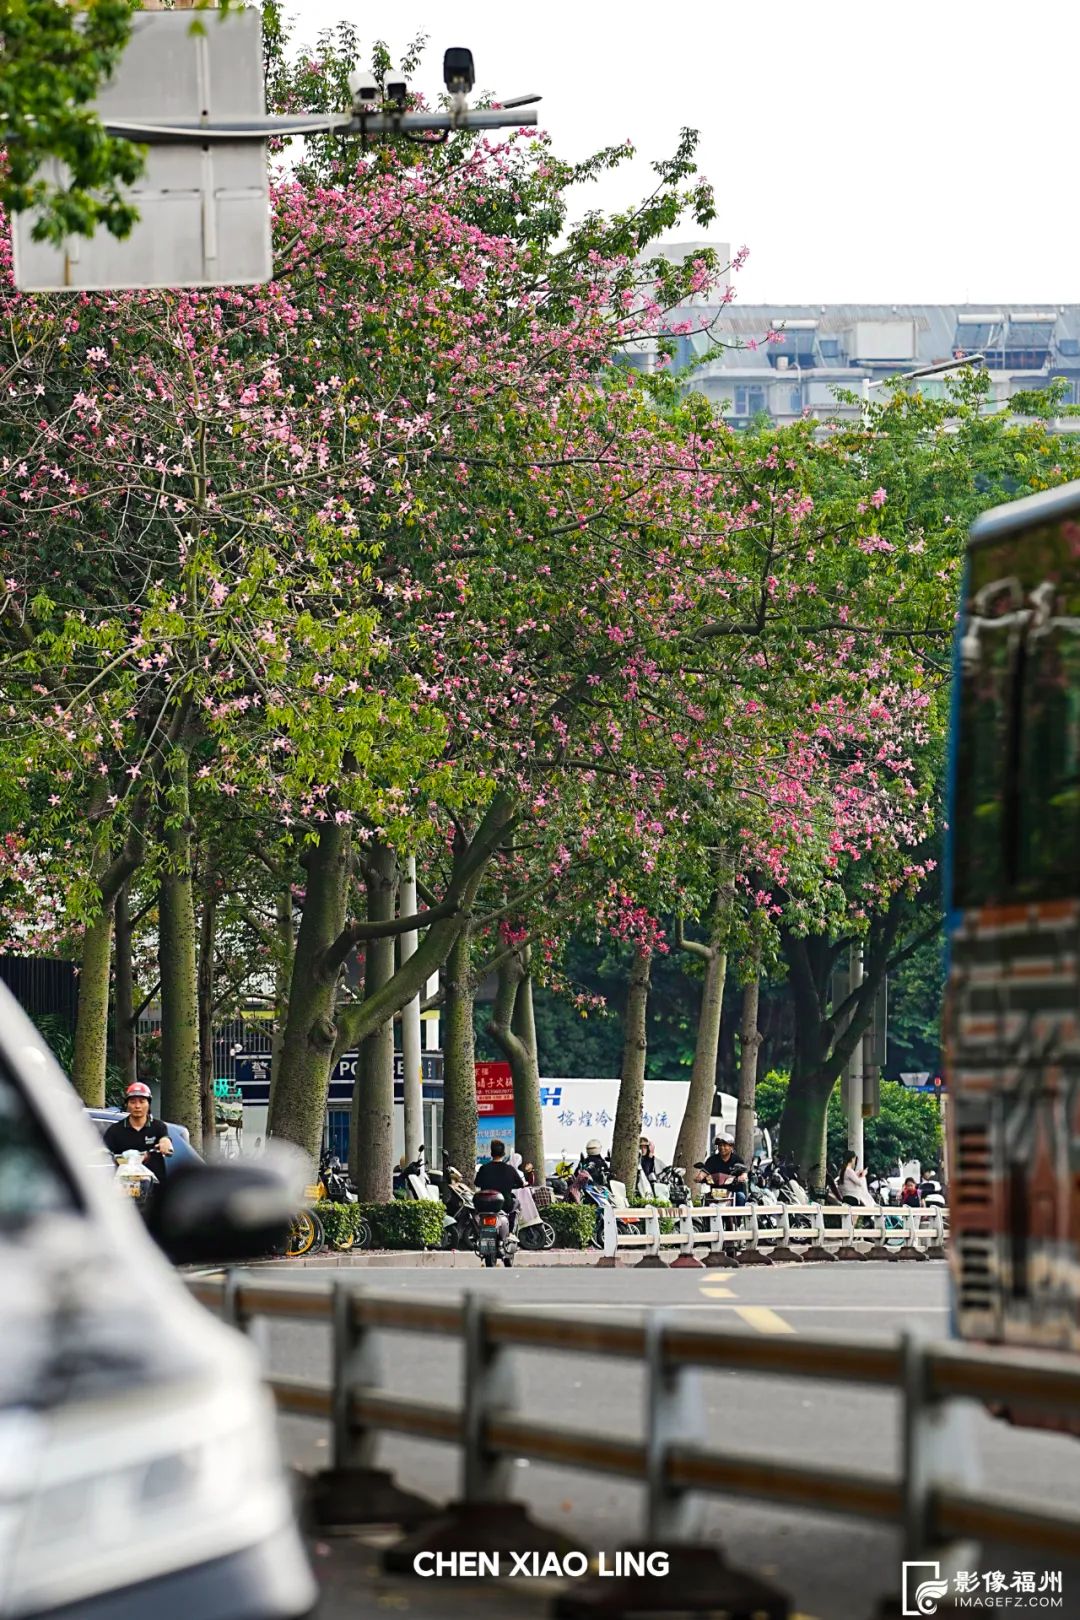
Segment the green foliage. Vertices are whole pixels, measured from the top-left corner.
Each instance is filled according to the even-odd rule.
[[[871,1176],[894,1173],[898,1162],[916,1158],[926,1169],[938,1162],[941,1152],[940,1106],[934,1096],[909,1090],[898,1084],[886,1081],[881,1085],[881,1110],[878,1116],[865,1121],[864,1132],[866,1166]],[[759,1122],[776,1134],[787,1093],[789,1076],[782,1071],[772,1071],[758,1081],[756,1100]],[[840,1168],[846,1151],[846,1126],[838,1086],[830,1097],[827,1121],[827,1161],[832,1168]]]
[[[438,1247],[442,1238],[444,1206],[436,1201],[395,1200],[388,1204],[364,1203],[353,1206],[368,1220],[372,1232],[373,1246],[378,1248],[414,1250]]]
[[[359,1205],[342,1203],[328,1200],[321,1200],[313,1208],[323,1227],[328,1247],[337,1247],[350,1232],[355,1240],[363,1216]]]
[[[52,1013],[34,1016],[33,1021],[51,1049],[59,1065],[65,1074],[71,1076],[74,1053],[74,1032],[68,1019],[58,1014]],[[107,1061],[105,1101],[108,1107],[123,1107],[124,1078],[111,1059]]]
[[[628,1194],[627,1203],[632,1208],[657,1207],[657,1200],[650,1198],[646,1198],[636,1194],[632,1195]],[[673,1217],[661,1216],[659,1224],[661,1233],[666,1234],[673,1232],[676,1228],[676,1222]]]
[[[926,1171],[940,1161],[942,1146],[939,1102],[935,1096],[911,1091],[896,1083],[886,1082],[881,1086],[881,1111],[878,1117],[866,1122],[866,1157],[871,1174],[894,1173],[898,1162],[908,1159],[917,1159]]]
[[[888,1037],[889,1041],[888,1068],[890,1074],[925,1071],[932,1075],[941,1071],[940,1026],[945,983],[944,956],[941,936],[935,936],[924,944],[901,964],[889,982]]]
[[[555,1247],[566,1249],[587,1249],[595,1227],[595,1206],[591,1204],[571,1204],[555,1203],[542,1210],[542,1218],[556,1231]]]

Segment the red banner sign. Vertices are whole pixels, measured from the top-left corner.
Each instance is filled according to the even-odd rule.
[[[514,1109],[511,1071],[508,1062],[476,1062],[475,1067],[478,1116],[490,1115],[512,1117]]]

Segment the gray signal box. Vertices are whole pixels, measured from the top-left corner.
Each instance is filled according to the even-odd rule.
[[[121,241],[99,229],[92,238],[70,237],[62,248],[32,240],[33,212],[15,216],[13,231],[15,278],[20,289],[41,292],[258,284],[270,280],[273,272],[266,142],[217,140],[203,144],[154,144],[149,147],[144,173],[130,191],[140,217],[130,236]],[[218,124],[261,118],[265,115],[260,16],[255,8],[228,12],[136,12],[132,35],[116,73],[97,99],[96,109],[104,121],[162,124],[205,120]]]

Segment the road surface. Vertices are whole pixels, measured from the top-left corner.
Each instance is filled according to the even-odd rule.
[[[743,1269],[734,1272],[568,1269],[426,1271],[403,1268],[354,1275],[355,1282],[379,1292],[458,1296],[466,1289],[558,1315],[602,1311],[633,1318],[660,1308],[683,1320],[739,1325],[766,1335],[800,1333],[891,1339],[906,1327],[939,1338],[948,1333],[947,1271],[944,1264],[839,1264]],[[734,1372],[705,1375],[708,1442],[752,1454],[892,1474],[899,1460],[898,1400],[890,1393],[820,1382],[751,1377]],[[818,1620],[862,1620],[900,1577],[899,1537],[875,1526],[716,1498],[706,1503],[706,1533],[721,1542],[731,1563],[766,1574],[797,1598],[796,1608]],[[518,1359],[519,1405],[526,1416],[604,1434],[640,1436],[643,1401],[642,1369],[610,1360],[522,1352]],[[541,1521],[564,1528],[585,1548],[612,1550],[634,1537],[640,1524],[640,1488],[600,1477],[521,1462],[515,1467],[515,1492]],[[1080,1498],[1080,1443],[1067,1437],[1012,1429],[979,1412],[974,1418],[984,1486],[1011,1503],[1059,1503]],[[460,1358],[450,1341],[387,1334],[384,1386],[456,1403],[460,1396]],[[457,1454],[447,1448],[387,1437],[381,1459],[404,1485],[441,1500],[457,1491]],[[329,1378],[328,1340],[319,1329],[275,1323],[268,1333],[273,1370],[320,1379]],[[289,1459],[307,1470],[325,1465],[328,1444],[318,1425],[285,1418],[281,1424]],[[980,1568],[1014,1570],[1059,1566],[1003,1547],[984,1550]],[[1064,1614],[1080,1613],[1080,1570],[1066,1572]],[[389,1596],[419,1617],[435,1595],[418,1582],[416,1598]],[[312,1266],[290,1274],[286,1265],[275,1269],[275,1280],[315,1281],[322,1273]],[[366,1611],[343,1600],[326,1618]],[[327,1282],[344,1274],[329,1268]]]

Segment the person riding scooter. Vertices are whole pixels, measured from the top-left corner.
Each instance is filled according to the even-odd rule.
[[[517,1213],[515,1195],[518,1188],[525,1186],[525,1180],[520,1170],[507,1161],[505,1144],[501,1140],[493,1139],[489,1144],[490,1160],[480,1165],[476,1173],[474,1184],[477,1190],[498,1192],[502,1194],[511,1232],[513,1232]]]
[[[114,1157],[130,1151],[137,1151],[148,1170],[163,1184],[165,1176],[165,1158],[173,1153],[173,1144],[168,1135],[168,1127],[159,1119],[152,1117],[150,1109],[151,1095],[150,1087],[141,1082],[132,1082],[125,1091],[126,1120],[118,1120],[104,1132],[103,1144]]]
[[[603,1152],[601,1141],[591,1138],[586,1144],[585,1150],[579,1162],[579,1168],[587,1171],[590,1179],[596,1186],[608,1186],[610,1179],[610,1164]]]
[[[733,1201],[737,1206],[746,1204],[749,1175],[748,1167],[735,1153],[734,1140],[730,1135],[718,1136],[714,1144],[714,1150],[708,1159],[695,1167],[699,1171],[694,1180],[716,1187],[728,1187]]]

